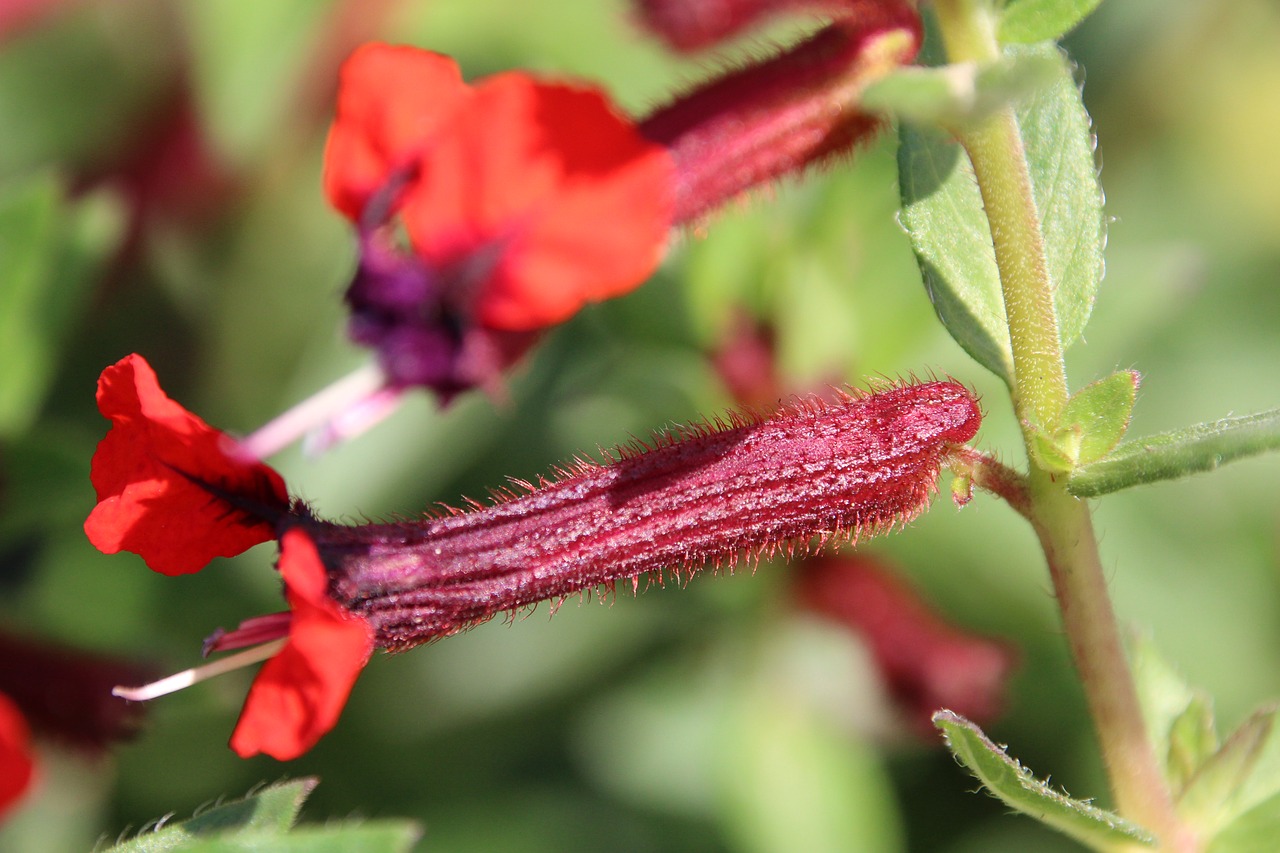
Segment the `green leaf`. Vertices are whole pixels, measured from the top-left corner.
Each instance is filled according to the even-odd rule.
[[[1200,827],[1214,829],[1227,824],[1240,813],[1240,798],[1273,731],[1276,712],[1273,707],[1255,713],[1242,724],[1213,755],[1206,760],[1188,782],[1176,803],[1179,814],[1192,823]]]
[[[1044,430],[1032,428],[1033,448],[1043,466],[1049,470],[1067,473],[1080,466],[1099,460],[1116,447],[1129,426],[1141,376],[1135,371],[1120,371],[1085,387],[1073,395],[1056,421]]]
[[[1168,744],[1166,758],[1166,775],[1173,790],[1181,793],[1219,749],[1212,699],[1206,694],[1196,690],[1191,701],[1181,715],[1175,718],[1168,732]]]
[[[988,790],[1010,807],[1046,824],[1094,849],[1109,850],[1120,844],[1154,845],[1155,839],[1150,833],[1115,814],[1098,808],[1086,802],[1069,798],[1038,779],[989,739],[975,724],[950,711],[939,711],[932,719],[944,734],[949,749],[983,784]]]
[[[1012,375],[1012,358],[1001,287],[988,224],[971,165],[958,144],[936,132],[902,126],[899,164],[902,216],[936,312],[951,335],[976,360],[1010,383]],[[1048,273],[1054,285],[1060,335],[1064,348],[1078,339],[1087,322],[1101,277],[1104,234],[1101,193],[1097,180],[1090,123],[1067,59],[1054,45],[1043,45],[1032,48],[1010,48],[1010,56],[1051,60],[1056,66],[1053,83],[1038,90],[1017,107],[1045,244]]]
[[[920,124],[953,127],[983,119],[1001,107],[1029,96],[1038,89],[1052,84],[1057,79],[1060,62],[1053,55],[1027,53],[1006,56],[984,67],[970,62],[937,67],[904,66],[882,77],[866,89],[861,98],[861,105],[866,109],[888,113],[900,119]]]
[[[1181,675],[1162,656],[1151,639],[1145,635],[1136,635],[1130,638],[1129,649],[1133,674],[1146,729],[1155,754],[1164,762],[1165,775],[1177,791],[1216,747],[1216,742],[1205,750],[1203,738],[1191,736],[1192,732],[1203,730],[1206,712],[1209,728],[1213,727],[1211,707],[1202,695],[1187,684]],[[1175,747],[1175,729],[1179,730]]]
[[[997,34],[1001,43],[1033,43],[1058,39],[1067,33],[1085,18],[1100,4],[1101,0],[1012,0],[1004,7]]]
[[[286,834],[249,832],[229,837],[196,841],[182,848],[183,853],[408,853],[422,836],[421,828],[417,824],[407,821],[377,821],[318,827],[303,827]]]
[[[194,839],[251,832],[257,834],[263,831],[285,832],[293,826],[304,802],[318,783],[318,778],[308,777],[271,785],[239,800],[217,806],[179,823],[163,825],[155,830],[143,833],[110,849],[109,853],[158,853],[171,850],[187,850]]]
[[[1219,420],[1124,443],[1106,458],[1078,469],[1071,474],[1067,484],[1068,490],[1077,497],[1093,497],[1148,483],[1180,478],[1192,474],[1212,470],[1225,463],[1280,448],[1280,408],[1257,414]]]
[[[66,204],[61,182],[50,174],[42,174],[5,187],[0,192],[0,436],[11,437],[25,431],[34,420],[53,377],[62,345],[84,312],[99,261],[119,238],[119,222],[114,209],[101,198],[91,198],[75,204]]]

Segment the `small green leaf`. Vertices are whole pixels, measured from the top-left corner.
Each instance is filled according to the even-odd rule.
[[[904,66],[882,77],[866,89],[861,98],[861,105],[867,109],[888,113],[900,119],[928,126],[933,125],[953,127],[980,120],[1007,104],[1021,100],[1056,80],[1060,63],[1054,56],[1028,53],[1003,57],[985,67],[970,62],[937,67]]]
[[[1085,18],[1100,4],[1101,0],[1012,0],[1004,8],[999,25],[998,36],[1001,43],[1032,43],[1058,39],[1067,33]]]
[[[1206,694],[1196,691],[1187,707],[1173,722],[1168,733],[1166,775],[1174,792],[1182,792],[1194,777],[1219,748],[1212,701]]]
[[[1012,375],[1012,358],[1001,285],[982,199],[967,157],[957,143],[939,133],[902,126],[899,153],[900,190],[903,204],[901,220],[907,230],[936,313],[955,340],[980,363],[1010,383]],[[1053,83],[1037,90],[1018,105],[1015,111],[1021,128],[1044,237],[1048,273],[1054,285],[1060,335],[1064,348],[1078,339],[1088,319],[1101,276],[1104,233],[1101,192],[1097,180],[1090,123],[1068,61],[1054,45],[1010,49],[1011,56],[1055,63]]]
[[[1202,828],[1213,829],[1226,825],[1242,811],[1239,807],[1240,797],[1273,731],[1276,712],[1273,707],[1255,713],[1240,726],[1227,740],[1222,747],[1205,760],[1195,774],[1187,783],[1176,803],[1179,814],[1192,823]]]
[[[1030,440],[1030,449],[1035,458],[1037,466],[1045,470],[1058,473],[1067,473],[1074,469],[1074,454],[1078,448],[1078,436],[1067,436],[1064,440],[1056,435],[1048,433],[1032,424],[1028,424],[1027,429]]]
[[[1205,701],[1161,655],[1149,636],[1138,634],[1130,638],[1129,649],[1132,669],[1146,728],[1154,751],[1165,763],[1165,774],[1177,791],[1209,754],[1192,746],[1199,741],[1180,736],[1178,748],[1173,747],[1175,727],[1188,725],[1196,714],[1209,709]],[[1200,712],[1191,712],[1192,708],[1201,708]]]
[[[1180,478],[1195,473],[1212,470],[1225,463],[1280,448],[1280,408],[1257,414],[1219,420],[1124,443],[1104,459],[1074,471],[1067,483],[1068,491],[1079,497],[1093,497],[1148,483]]]
[[[1140,378],[1136,371],[1120,371],[1085,387],[1072,396],[1057,420],[1045,430],[1033,430],[1033,449],[1043,467],[1056,472],[1069,472],[1080,466],[1099,460],[1116,447],[1126,431],[1130,422]]]
[[[1069,432],[1080,437],[1075,459],[1078,466],[1099,460],[1116,447],[1128,429],[1141,377],[1137,371],[1120,371],[1083,388],[1071,397],[1059,418],[1057,429],[1059,433]]]
[[[934,724],[943,731],[949,749],[983,784],[988,790],[1012,808],[1046,824],[1094,849],[1111,849],[1120,844],[1154,845],[1155,839],[1150,833],[1115,814],[1098,808],[1086,802],[1072,799],[1039,780],[990,740],[975,724],[949,711],[940,711],[933,716]]]
[[[194,839],[205,837],[219,837],[246,832],[259,833],[263,831],[285,832],[293,826],[304,802],[318,783],[318,778],[308,777],[271,785],[241,799],[219,805],[181,822],[166,824],[137,836],[110,849],[109,853],[159,853],[172,850],[187,850]]]

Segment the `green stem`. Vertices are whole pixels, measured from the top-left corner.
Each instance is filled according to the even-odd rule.
[[[1087,504],[1065,492],[1065,481],[1033,465],[1028,475],[1029,516],[1045,552],[1064,626],[1097,733],[1118,810],[1161,837],[1163,850],[1196,850],[1194,836],[1179,822],[1160,765],[1150,744],[1103,573]],[[1039,218],[1017,119],[1009,107],[977,125],[956,131],[971,160],[987,214],[1000,275],[1014,363],[1011,392],[1029,450],[1030,426],[1053,423],[1069,397],[1051,282],[1048,277]],[[995,13],[989,0],[936,0],[934,6],[950,60],[988,62],[999,57]]]

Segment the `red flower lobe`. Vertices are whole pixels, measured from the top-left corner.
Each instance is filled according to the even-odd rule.
[[[335,725],[355,681],[373,651],[373,631],[368,623],[341,608],[328,595],[328,578],[314,543],[304,531],[296,528],[286,532],[281,541],[280,570],[293,616],[285,647],[265,664],[254,682],[229,745],[244,759],[262,752],[284,762],[302,755]]]
[[[133,354],[102,371],[96,396],[101,413],[112,422],[112,427],[95,452],[90,475],[99,501],[84,524],[90,542],[106,554],[126,550],[139,554],[153,570],[170,576],[198,571],[216,556],[232,556],[275,537],[274,516],[288,508],[288,496],[282,478],[264,463],[239,460],[230,453],[231,440],[167,397],[143,357]]]
[[[333,206],[357,223],[369,201],[397,171],[414,168],[435,133],[471,95],[455,62],[448,57],[410,47],[373,43],[357,48],[342,66],[335,122],[330,133],[325,154],[324,189]]]

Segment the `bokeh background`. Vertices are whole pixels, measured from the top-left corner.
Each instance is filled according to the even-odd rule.
[[[93,502],[88,461],[105,428],[92,403],[98,371],[132,350],[146,355],[170,394],[214,424],[242,434],[367,360],[344,339],[340,295],[355,262],[352,236],[320,194],[321,155],[338,61],[358,42],[377,37],[454,54],[470,78],[514,67],[599,81],[630,111],[641,114],[728,62],[790,38],[788,24],[713,58],[675,59],[635,27],[623,0],[275,0],[271,2],[47,1],[0,5],[0,628],[31,637],[139,659],[167,671],[190,666],[211,629],[281,608],[268,545],[180,580],[153,575],[133,555],[101,556],[79,528]],[[238,673],[152,703],[141,736],[96,757],[41,740],[41,786],[0,830],[0,850],[80,850],[284,776],[319,775],[307,820],[408,816],[424,823],[427,851],[1002,851],[1075,849],[983,795],[939,745],[900,724],[856,636],[797,614],[785,564],[745,572],[564,605],[551,620],[545,607],[397,657],[374,658],[336,730],[300,761],[240,760],[225,746],[251,674]],[[505,404],[471,394],[442,412],[421,395],[372,433],[315,460],[290,450],[272,461],[321,514],[351,519],[406,514],[544,471],[559,461],[731,405],[707,359],[742,308],[777,324],[779,368],[794,387],[934,370],[977,387],[988,413],[979,443],[1019,465],[1023,456],[1002,386],[966,357],[934,319],[896,214],[894,138],[890,133],[849,162],[749,199],[683,237],[655,279],[628,297],[590,308],[547,338],[513,377]],[[1068,354],[1073,387],[1130,366],[1144,374],[1132,435],[1280,405],[1280,10],[1269,0],[1132,0],[1107,3],[1068,40],[1096,126],[1110,221],[1107,273],[1085,341]],[[1097,502],[1096,519],[1119,613],[1214,697],[1226,725],[1280,694],[1280,459],[1244,461],[1211,475],[1122,493]],[[908,531],[864,546],[897,567],[950,621],[1015,645],[1022,661],[991,737],[1075,795],[1106,801],[1105,784],[1032,533],[1006,506],[981,494],[961,513],[943,499]]]

